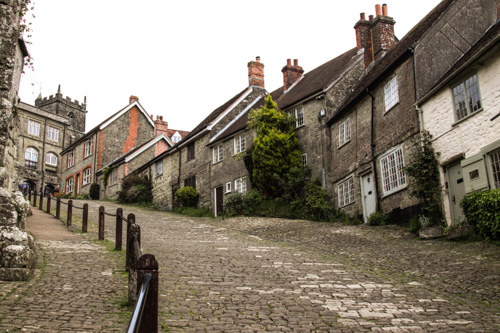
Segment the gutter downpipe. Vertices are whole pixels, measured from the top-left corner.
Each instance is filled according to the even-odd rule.
[[[375,155],[375,148],[376,146],[374,140],[374,102],[375,98],[374,97],[370,92],[368,88],[366,88],[366,92],[371,98],[371,135],[370,133],[371,139],[371,145],[372,164],[374,175],[376,194],[376,211],[379,211],[381,206],[380,203],[380,194],[378,180],[378,176]]]
[[[415,103],[414,105],[417,112],[417,116],[419,127],[419,132],[421,133],[425,132],[425,130],[423,118],[423,112],[421,108],[419,107],[417,97],[417,85],[416,70],[415,51],[416,50],[412,47],[407,48],[412,52],[413,69],[414,81],[414,95]],[[420,134],[420,139],[422,142],[422,137]]]

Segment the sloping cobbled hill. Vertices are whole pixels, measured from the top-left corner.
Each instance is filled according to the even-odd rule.
[[[395,226],[375,227],[252,217],[241,217],[222,219],[196,218],[124,205],[124,215],[133,212],[141,229],[141,246],[144,253],[152,253],[158,258],[160,269],[160,330],[173,332],[216,331],[232,332],[275,331],[313,332],[320,331],[343,332],[382,331],[495,332],[500,331],[500,246],[486,242],[455,242],[440,240],[422,241],[402,228]],[[99,205],[105,205],[106,212],[114,213],[120,205],[108,202],[77,201],[76,204],[90,203],[90,218],[95,222]],[[106,217],[106,238],[114,239],[114,218]],[[90,227],[91,232],[95,232],[97,227]]]

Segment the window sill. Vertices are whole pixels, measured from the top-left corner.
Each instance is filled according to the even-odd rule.
[[[470,118],[474,116],[484,110],[483,109],[483,108],[480,109],[470,114],[459,120],[456,120],[452,125],[452,127],[454,127],[465,121]]]
[[[218,160],[220,161],[212,162],[212,165],[215,165],[220,163],[224,160]]]
[[[349,143],[350,143],[351,140],[349,138],[349,140],[345,142],[341,145],[337,148],[339,149],[345,146]]]
[[[381,198],[383,199],[399,192],[403,190],[407,189],[408,185],[409,184],[404,184],[406,185],[401,186],[386,193],[383,193],[382,197]]]
[[[163,172],[162,174],[157,175],[156,174],[155,179],[160,177],[163,176]]]
[[[341,209],[349,206],[353,204],[355,204],[356,201],[352,201],[354,202],[351,202],[342,206],[339,205],[339,209]]]

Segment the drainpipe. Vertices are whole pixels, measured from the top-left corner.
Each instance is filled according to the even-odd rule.
[[[42,177],[41,178],[41,184],[40,191],[42,194],[43,195],[44,182],[45,168],[45,147],[46,141],[47,123],[47,119],[45,119],[44,126],[43,142],[42,147],[41,166]]]
[[[378,177],[377,166],[375,156],[375,150],[376,144],[375,146],[374,129],[374,102],[375,98],[374,97],[370,92],[368,88],[367,87],[366,92],[371,98],[371,134],[370,132],[371,140],[371,149],[372,165],[374,173],[375,186],[376,192],[376,211],[379,211],[381,206],[380,203],[380,194],[378,182]]]

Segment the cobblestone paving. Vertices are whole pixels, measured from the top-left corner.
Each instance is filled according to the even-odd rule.
[[[20,331],[33,332],[83,331],[87,332],[108,331],[124,331],[127,325],[127,319],[119,303],[126,300],[126,279],[116,268],[118,254],[107,251],[101,244],[97,244],[80,235],[68,232],[61,222],[52,218],[51,234],[46,237],[36,237],[38,269],[34,278],[27,282],[10,282],[0,281],[0,332]],[[28,224],[37,223],[50,216],[33,207],[34,216],[29,218]]]
[[[432,241],[419,241],[397,227],[370,228],[363,226],[355,227],[304,221],[289,221],[277,219],[237,218],[224,220],[187,218],[177,215],[124,206],[124,213],[135,212],[137,222],[141,227],[143,252],[155,254],[160,264],[160,322],[162,330],[175,332],[212,331],[236,332],[265,331],[287,331],[302,332],[325,331],[343,332],[382,331],[495,332],[500,330],[499,297],[500,247],[491,244]],[[107,237],[113,238],[114,219],[106,225]],[[90,215],[96,214],[99,203],[90,202]],[[118,205],[105,202],[106,211],[115,211]]]

